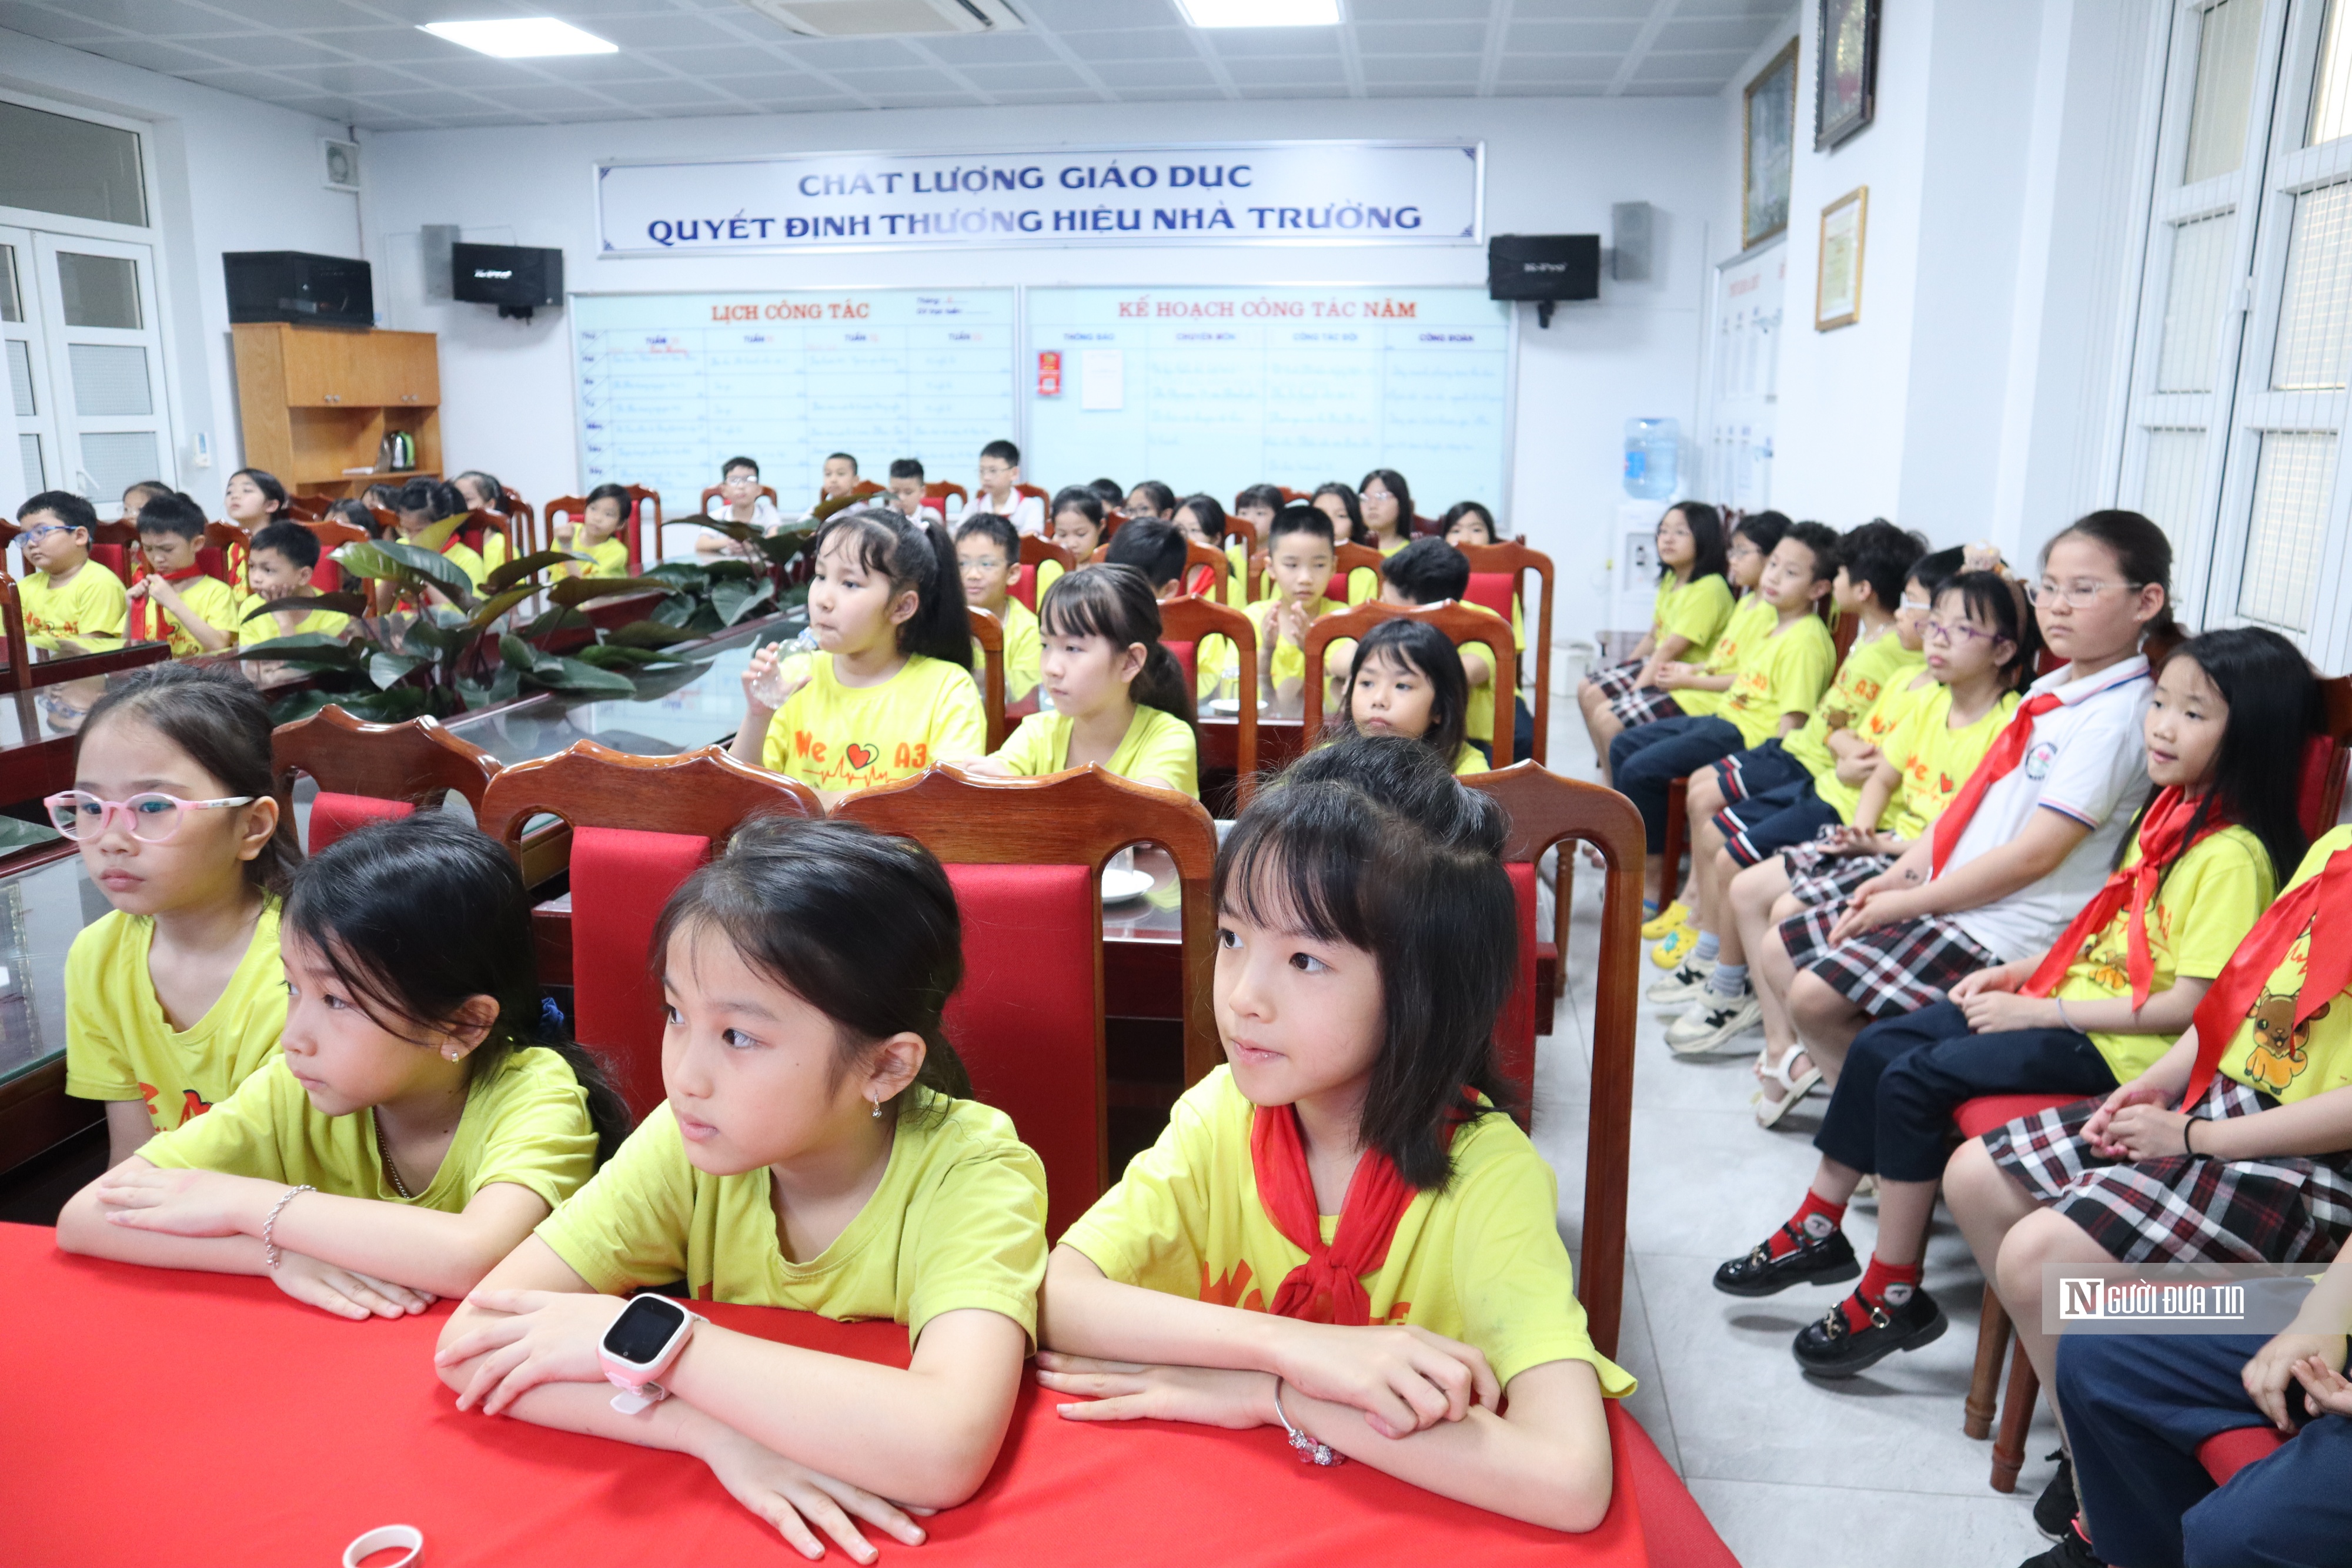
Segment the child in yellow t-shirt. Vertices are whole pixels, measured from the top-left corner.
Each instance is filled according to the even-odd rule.
[[[1399,606],[1421,606],[1453,601],[1493,622],[1496,637],[1491,644],[1465,641],[1457,649],[1468,685],[1465,719],[1465,739],[1491,763],[1498,691],[1498,673],[1507,669],[1516,677],[1516,647],[1508,642],[1508,628],[1491,609],[1469,603],[1465,597],[1470,576],[1467,558],[1443,539],[1423,538],[1403,545],[1382,562],[1381,601]],[[1525,757],[1525,744],[1514,746],[1515,756]],[[1507,685],[1516,695],[1515,680]]]
[[[469,591],[479,594],[490,568],[482,555],[463,541],[461,531],[470,509],[462,493],[454,485],[419,476],[407,482],[394,496],[395,527],[402,543],[438,552],[464,574]],[[440,585],[427,589],[427,600],[436,604],[456,604],[456,601]]]
[[[152,1140],[70,1200],[59,1219],[62,1249],[155,1266],[265,1275],[295,1299],[352,1320],[402,1317],[467,1291],[577,1188],[627,1133],[627,1111],[585,1051],[542,1040],[528,895],[510,857],[473,828],[436,814],[362,827],[299,870],[283,913],[284,1051],[205,1115]]]
[[[1663,671],[1706,659],[1733,612],[1735,593],[1753,583],[1787,520],[1775,514],[1759,514],[1727,541],[1720,512],[1704,502],[1682,501],[1665,510],[1653,533],[1660,570],[1651,625],[1629,659],[1580,681],[1577,695],[1598,758],[1607,758],[1610,743],[1622,728],[1686,711],[1657,684]],[[1734,571],[1745,572],[1744,581],[1734,581]],[[1739,557],[1736,569],[1727,549]]]
[[[1069,551],[1076,563],[1084,566],[1108,538],[1108,518],[1102,500],[1085,486],[1070,486],[1059,491],[1053,499],[1047,535],[1053,541]]]
[[[1036,1325],[1036,1291],[1045,1265],[1045,1173],[1002,1112],[979,1103],[942,1030],[941,1009],[963,967],[955,900],[942,867],[925,851],[848,822],[758,818],[670,900],[654,939],[669,1009],[662,1066],[667,1096],[604,1169],[500,1263],[445,1326],[436,1363],[462,1408],[696,1455],[741,1500],[812,1558],[822,1552],[801,1514],[862,1561],[872,1549],[826,1499],[908,1544],[924,1538],[907,1512],[954,1507],[980,1487],[1004,1437]],[[693,1298],[904,1323],[913,1354],[904,1369],[773,1343],[698,1320],[676,1358],[655,1375],[665,1401],[646,1414],[617,1410],[596,1348],[631,1291],[683,1280]]]
[[[1225,539],[1228,519],[1223,507],[1214,497],[1202,494],[1184,497],[1171,512],[1171,520],[1188,540],[1223,550],[1230,567],[1224,577],[1225,591],[1215,592],[1216,571],[1207,567],[1198,568],[1186,582],[1186,591],[1238,607],[1248,602],[1248,549],[1239,539],[1228,544]]]
[[[561,570],[567,575],[619,579],[630,576],[626,540],[617,536],[632,504],[626,487],[608,483],[595,487],[585,498],[583,515],[575,521],[568,519],[554,524],[555,547],[588,558],[583,561],[567,564]]]
[[[164,663],[125,676],[94,706],[79,736],[74,789],[46,799],[52,823],[78,842],[88,874],[114,908],[77,935],[67,957],[67,1093],[106,1103],[110,1165],[222,1102],[277,1053],[287,1005],[278,959],[278,904],[300,854],[273,793],[269,714],[256,687],[232,672]]]
[[[99,523],[89,499],[69,491],[49,491],[32,496],[16,514],[23,530],[17,538],[29,570],[17,588],[30,646],[47,653],[70,654],[120,646],[127,624],[126,591],[121,579],[107,568],[90,563],[91,532]]]
[[[281,601],[313,595],[312,577],[322,552],[316,535],[298,522],[270,523],[254,536],[247,562],[247,580],[254,591],[239,607],[238,646],[247,647],[286,636],[307,634],[340,636],[349,624],[349,615],[298,603],[278,610],[271,607]]]
[[[1557,1226],[1555,1177],[1497,1103],[1507,1095],[1495,1066],[1492,1030],[1515,971],[1514,899],[1499,857],[1507,819],[1487,796],[1462,788],[1424,747],[1395,737],[1357,737],[1307,755],[1248,807],[1218,854],[1216,1009],[1228,1061],[1178,1101],[1163,1135],[1061,1240],[1047,1270],[1038,1379],[1078,1421],[1152,1417],[1234,1427],[1287,1427],[1303,1453],[1360,1460],[1442,1495],[1559,1531],[1591,1530],[1608,1509],[1611,1477],[1602,1399],[1630,1394],[1633,1381],[1591,1345]],[[1421,998],[1411,1019],[1391,1014],[1389,998]]]
[[[169,493],[151,497],[142,507],[138,520],[140,549],[148,570],[128,589],[130,638],[135,641],[167,641],[173,658],[222,651],[236,645],[239,595],[228,583],[207,574],[198,563],[207,525],[201,508],[185,496]]]
[[[974,773],[1003,777],[1036,777],[1093,763],[1126,779],[1198,797],[1198,755],[1191,697],[1180,665],[1160,641],[1161,624],[1152,585],[1134,567],[1106,563],[1081,568],[1056,580],[1043,602],[1044,685],[1052,710],[1025,719],[1004,747],[971,765]]]
[[[1024,703],[1037,688],[1041,678],[1041,640],[1036,614],[1010,593],[1010,582],[1019,565],[1019,536],[1009,520],[992,512],[967,516],[953,533],[959,571],[965,604],[994,614],[1002,626],[1007,706]],[[983,653],[975,646],[972,663],[976,674],[982,669]]]
[[[738,759],[800,779],[827,800],[916,776],[940,761],[969,761],[986,753],[985,716],[971,672],[970,623],[953,574],[954,555],[942,526],[911,521],[892,507],[873,507],[838,512],[819,529],[808,621],[824,651],[786,662],[778,643],[756,653],[745,671],[746,714],[732,745]]]
[[[1327,727],[1325,746],[1350,735],[1394,735],[1422,741],[1455,776],[1489,771],[1490,758],[1464,737],[1469,687],[1460,654],[1450,639],[1427,622],[1400,617],[1379,623],[1359,643],[1348,680],[1347,700]]]
[[[1319,616],[1347,608],[1325,596],[1336,556],[1330,517],[1313,507],[1295,504],[1284,507],[1266,528],[1269,594],[1244,610],[1255,628],[1258,694],[1265,713],[1296,716],[1303,709],[1304,640],[1308,626]],[[1200,698],[1220,695],[1219,686],[1239,680],[1238,649],[1228,638],[1214,633],[1202,639],[1196,654]],[[1344,669],[1342,643],[1326,648],[1327,670]]]

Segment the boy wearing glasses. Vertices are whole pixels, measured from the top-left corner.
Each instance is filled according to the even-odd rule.
[[[49,490],[31,497],[16,514],[23,530],[17,538],[29,570],[18,589],[30,645],[52,653],[74,653],[121,644],[127,621],[127,590],[112,570],[90,565],[91,531],[98,522],[92,505],[79,494]]]
[[[981,451],[978,467],[978,488],[960,517],[989,513],[1006,517],[1017,533],[1044,534],[1047,528],[1045,503],[1039,497],[1021,495],[1016,488],[1021,482],[1021,452],[1011,441],[1002,440],[988,443]]]
[[[762,492],[759,465],[750,456],[734,456],[723,464],[721,487],[706,515],[717,519],[747,524],[771,534],[782,525],[782,517],[773,501]],[[750,558],[758,554],[750,544],[740,544],[716,529],[704,529],[698,535],[696,548],[698,554],[725,554]]]
[[[1009,593],[1009,584],[1019,564],[1019,540],[1012,523],[1002,516],[985,512],[967,512],[955,532],[959,573],[967,606],[987,611],[1003,622],[1007,705],[1024,701],[1041,681],[1042,646],[1036,615]],[[984,670],[984,662],[975,651],[975,672]]]

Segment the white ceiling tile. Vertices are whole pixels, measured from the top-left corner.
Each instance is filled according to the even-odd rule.
[[[1189,35],[1181,28],[1160,28],[1072,34],[1064,39],[1073,52],[1087,61],[1116,62],[1199,57]]]
[[[1092,30],[1161,26],[1182,22],[1172,0],[1023,0],[1023,9],[1037,23],[1064,35]]]
[[[1541,52],[1565,53],[1611,49],[1621,54],[1633,47],[1642,27],[1635,22],[1530,20],[1522,18],[1515,20],[1507,31],[1505,44],[1507,53]]]
[[[648,57],[673,69],[699,78],[758,71],[772,72],[784,68],[785,57],[759,46],[738,43],[727,47],[701,47],[646,51]]]
[[[1060,58],[1048,43],[1031,33],[993,35],[944,36],[925,38],[923,47],[940,59],[953,65],[1042,63]]]
[[[1542,56],[1506,57],[1500,63],[1498,80],[1507,82],[1547,82],[1553,83],[1594,82],[1605,84],[1612,80],[1622,64],[1622,57],[1604,55],[1549,55]]]
[[[1747,17],[1690,19],[1678,16],[1662,26],[1653,47],[1659,50],[1735,50],[1744,55],[1753,50],[1777,25],[1772,19]]]
[[[1412,57],[1366,56],[1362,64],[1367,84],[1412,85],[1475,85],[1480,77],[1481,58],[1477,56],[1430,56]]]
[[[165,74],[193,77],[197,73],[234,73],[251,78],[255,73],[238,70],[233,55],[226,56],[216,51],[133,38],[117,37],[80,41],[74,47],[130,66]],[[227,86],[223,90],[244,91],[242,87]]]
[[[896,39],[861,39],[819,40],[795,37],[784,52],[800,63],[822,71],[903,68],[917,63],[917,57]]]
[[[574,24],[625,49],[665,50],[697,47],[716,47],[742,41],[729,30],[696,16],[664,11],[658,14],[633,16],[581,17]]]
[[[135,36],[152,37],[237,31],[235,22],[226,21],[220,15],[175,0],[73,0],[69,8],[89,21],[117,28]]]
[[[1645,22],[1656,8],[1656,0],[1514,0],[1513,14],[1517,20],[1565,19],[1581,21],[1608,18]]]
[[[348,4],[343,0],[210,0],[206,8],[232,18],[247,28],[266,30],[311,30],[326,27],[360,26],[373,19],[368,5]]]
[[[1237,85],[1277,83],[1298,84],[1343,83],[1346,78],[1340,61],[1334,59],[1295,58],[1247,59],[1225,61],[1226,72]]]
[[[1413,22],[1452,19],[1486,23],[1494,9],[1491,0],[1349,0],[1347,9],[1350,17],[1357,22]],[[1523,9],[1530,0],[1517,0],[1517,4]]]
[[[656,63],[656,57],[626,53],[535,58],[528,62],[533,69],[560,80],[601,83],[665,78],[672,75]]]
[[[205,50],[247,67],[268,69],[339,62],[346,57],[340,51],[296,35],[282,33],[253,33],[231,38],[193,39],[184,41],[187,47]]]
[[[1340,51],[1338,28],[1264,27],[1217,30],[1211,35],[1216,53],[1225,59],[1273,57],[1309,57],[1339,59]]]
[[[14,3],[0,5],[0,27],[48,40],[65,42],[95,37],[106,37],[121,36],[118,31],[86,16],[57,6]]]
[[[903,69],[841,71],[832,73],[843,85],[871,95],[913,93],[923,94],[961,92],[956,83],[936,69]]]
[[[1066,66],[1057,64],[973,65],[958,66],[958,73],[975,86],[992,93],[1014,90],[1085,88],[1086,84]]]
[[[1482,22],[1367,23],[1354,28],[1360,47],[1365,54],[1383,53],[1477,54],[1483,50],[1488,27]]]

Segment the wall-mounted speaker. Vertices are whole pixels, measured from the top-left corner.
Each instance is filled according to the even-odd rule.
[[[1618,281],[1646,281],[1651,277],[1654,207],[1647,202],[1615,203],[1612,208],[1612,277]]]

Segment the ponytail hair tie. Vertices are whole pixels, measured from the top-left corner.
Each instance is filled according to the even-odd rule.
[[[539,1020],[542,1036],[551,1039],[562,1039],[566,1031],[566,1019],[562,1009],[552,998],[543,996],[540,1004]]]

